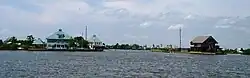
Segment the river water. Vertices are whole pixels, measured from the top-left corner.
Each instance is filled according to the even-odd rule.
[[[245,78],[250,77],[250,56],[236,55],[215,55],[217,56],[209,55],[201,55],[179,54],[157,53],[142,51],[121,51],[99,52],[43,52],[20,52],[0,51],[0,77],[3,78],[84,78],[105,78],[143,78]]]

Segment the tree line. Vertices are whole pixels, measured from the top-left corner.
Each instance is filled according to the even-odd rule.
[[[106,45],[106,48],[109,49],[118,49],[131,50],[142,50],[149,49],[149,47],[148,49],[146,45],[142,46],[138,44],[121,44],[117,43],[113,45]]]

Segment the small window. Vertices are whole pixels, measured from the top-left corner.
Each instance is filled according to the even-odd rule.
[[[62,48],[64,48],[64,45],[61,45]]]

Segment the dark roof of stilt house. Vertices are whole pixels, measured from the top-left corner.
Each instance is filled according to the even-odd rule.
[[[204,43],[206,40],[211,39],[215,41],[217,44],[218,42],[211,36],[198,36],[194,38],[191,42],[192,43]]]

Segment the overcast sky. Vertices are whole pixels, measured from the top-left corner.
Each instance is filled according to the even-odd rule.
[[[37,37],[43,38],[44,39],[52,33],[56,31],[61,27],[64,31],[73,36],[77,36],[84,32],[85,26],[88,25],[89,29],[89,36],[95,34],[103,41],[108,44],[113,44],[117,42],[122,43],[131,43],[146,44],[150,45],[155,44],[171,44],[178,45],[179,42],[178,31],[179,26],[183,28],[183,46],[188,47],[190,42],[195,36],[206,35],[213,35],[215,38],[223,48],[228,48],[249,47],[250,41],[250,0],[0,0],[0,39],[4,39],[9,36],[15,36],[20,37],[32,34]]]

